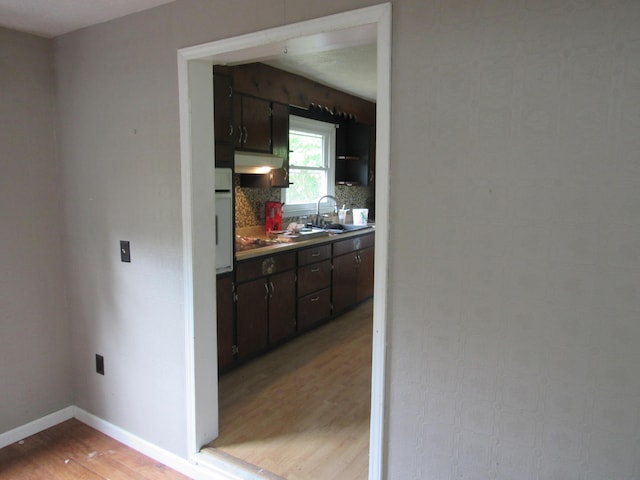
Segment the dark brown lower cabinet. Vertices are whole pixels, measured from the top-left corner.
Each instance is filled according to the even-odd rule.
[[[236,270],[236,316],[237,338],[237,355],[239,360],[249,358],[267,349],[270,344],[276,343],[294,334],[296,329],[296,276],[295,272],[296,258],[295,251],[283,254],[262,257],[238,263]]]
[[[238,299],[236,309],[237,339],[237,350],[239,359],[250,357],[256,353],[266,348],[268,341],[268,285],[263,277],[259,279],[237,285],[236,290]]]
[[[321,290],[305,296],[298,299],[298,331],[301,332],[307,330],[319,323],[328,319],[331,315],[331,296],[330,287]]]
[[[298,304],[298,319],[297,326],[298,332],[304,331],[330,318],[331,314],[331,298],[330,294],[331,276],[331,244],[328,243],[298,250],[297,290]]]
[[[364,249],[359,252],[359,257],[357,281],[356,296],[356,302],[358,303],[372,296],[374,291],[374,262],[375,250],[373,247]]]
[[[234,274],[218,279],[218,358],[220,370],[224,372],[242,361],[256,356],[296,335],[304,332],[348,310],[373,295],[374,255],[374,233],[368,233],[275,254],[262,256],[237,262]],[[235,292],[232,288],[235,274]]]
[[[333,246],[332,302],[334,315],[341,313],[367,298],[373,294],[374,258],[374,234],[370,234],[335,242]]]
[[[268,340],[269,344],[274,344],[294,334],[296,330],[296,276],[295,271],[291,270],[283,273],[273,275],[269,277],[269,288],[270,292],[269,297]]]
[[[231,275],[217,277],[216,293],[217,305],[217,326],[218,348],[218,370],[226,370],[233,362],[235,358],[235,324],[233,290],[233,279]]]
[[[357,262],[356,253],[351,253],[333,258],[333,263],[332,300],[334,313],[338,313],[346,310],[356,303],[356,290],[357,268]]]

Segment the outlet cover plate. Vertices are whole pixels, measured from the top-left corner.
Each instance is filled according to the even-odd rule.
[[[104,357],[101,355],[97,354],[95,355],[96,365],[96,373],[103,375],[104,375]]]

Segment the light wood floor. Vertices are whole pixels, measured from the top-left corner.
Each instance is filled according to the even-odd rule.
[[[290,480],[332,479],[355,480],[366,479],[368,474],[372,325],[372,301],[367,301],[356,309],[256,360],[223,376],[219,383],[220,437],[210,444],[211,452],[220,451]]]
[[[75,419],[71,419],[23,440],[0,449],[0,479],[23,480],[106,480],[189,480],[185,476],[126,446]]]

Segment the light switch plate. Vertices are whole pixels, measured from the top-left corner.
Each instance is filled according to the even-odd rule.
[[[121,261],[124,262],[130,263],[131,262],[130,253],[130,242],[128,241],[120,241],[120,249]]]

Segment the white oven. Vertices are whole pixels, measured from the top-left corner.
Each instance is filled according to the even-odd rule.
[[[233,177],[232,170],[227,168],[215,168],[215,238],[216,274],[233,271],[233,224],[234,220],[233,215]]]

